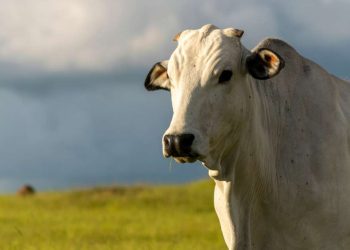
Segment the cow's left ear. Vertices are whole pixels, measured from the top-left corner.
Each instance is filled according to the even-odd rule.
[[[248,71],[254,78],[262,80],[268,79],[273,77],[279,73],[283,68],[285,64],[283,59],[275,52],[271,50],[264,48],[260,48],[258,51],[254,52],[246,58],[246,67]]]
[[[161,89],[169,90],[170,88],[170,83],[169,78],[167,72],[167,67],[168,61],[162,61],[164,62],[159,62],[154,65],[149,72],[145,80],[144,84],[146,89],[150,91]]]

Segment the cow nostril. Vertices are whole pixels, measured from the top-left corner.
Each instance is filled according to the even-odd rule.
[[[180,135],[179,136],[179,143],[181,146],[182,147],[191,147],[193,142],[195,138],[193,134],[182,134]]]
[[[182,134],[178,135],[165,135],[163,139],[163,142],[165,157],[171,157],[169,156],[178,157],[183,157],[190,156],[192,151],[191,147],[195,138],[196,137],[192,134]]]
[[[171,140],[169,135],[165,135],[167,136],[164,136],[163,142],[164,140],[164,145],[165,147],[169,147],[170,143],[170,139]]]
[[[163,139],[164,148],[165,156],[165,157],[169,157],[173,154],[172,150],[173,152],[173,136],[171,135],[165,135]]]
[[[176,151],[177,152],[179,156],[186,156],[190,155],[192,150],[191,147],[195,137],[194,136],[193,134],[181,134],[174,137],[174,144]]]

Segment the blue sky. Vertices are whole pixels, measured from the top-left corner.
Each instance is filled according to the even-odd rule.
[[[340,77],[350,79],[350,30],[350,0],[306,0],[284,1],[270,0],[220,1],[198,0],[189,1],[135,0],[63,0],[59,1],[45,0],[0,0],[0,191],[11,191],[27,181],[43,189],[48,189],[122,182],[180,182],[205,176],[206,172],[197,165],[181,167],[167,160],[162,159],[160,147],[161,136],[171,117],[170,99],[167,93],[147,93],[142,87],[144,78],[149,69],[155,62],[168,58],[176,43],[172,42],[173,36],[184,29],[198,28],[207,23],[212,23],[222,28],[233,27],[246,30],[242,41],[247,48],[252,48],[264,37],[278,37],[288,42],[305,56],[312,59]]]

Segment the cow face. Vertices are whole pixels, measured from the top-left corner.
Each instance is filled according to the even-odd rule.
[[[198,30],[186,30],[174,38],[178,41],[178,46],[171,56],[169,60],[155,64],[147,76],[145,83],[146,89],[151,90],[164,89],[170,91],[173,111],[173,116],[169,127],[163,137],[163,156],[172,157],[178,162],[192,162],[196,160],[206,161],[208,157],[212,157],[219,152],[223,154],[227,146],[225,142],[228,136],[234,136],[247,119],[247,103],[249,98],[249,88],[247,83],[247,75],[260,79],[267,79],[277,74],[283,66],[283,61],[277,54],[269,50],[262,50],[252,53],[247,50],[242,46],[240,41],[243,31],[231,28],[221,30],[212,25],[207,25]],[[230,145],[234,144],[231,140]]]

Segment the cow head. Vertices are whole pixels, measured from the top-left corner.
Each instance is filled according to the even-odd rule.
[[[251,52],[243,47],[240,41],[243,31],[231,28],[225,29],[219,29],[212,25],[205,25],[199,30],[186,30],[174,37],[179,44],[168,60],[155,64],[149,73],[145,81],[146,90],[164,89],[170,91],[172,100],[173,116],[169,127],[163,137],[163,156],[172,157],[179,162],[192,162],[198,160],[205,162],[210,158],[218,154],[224,154],[228,146],[225,142],[228,136],[232,136],[230,140],[230,146],[234,144],[235,135],[247,120],[247,107],[249,100],[249,87],[247,82],[249,78],[268,79],[276,75],[283,67],[284,63],[278,54],[266,48]]]

